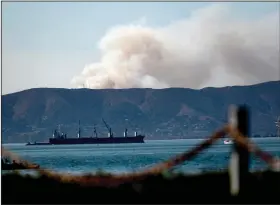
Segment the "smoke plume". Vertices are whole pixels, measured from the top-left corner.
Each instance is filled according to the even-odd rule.
[[[230,12],[230,8],[220,5],[216,5],[194,11],[189,18],[174,22],[164,27],[152,28],[142,23],[137,24],[117,26],[108,31],[98,44],[102,57],[100,61],[86,66],[80,75],[73,77],[72,82],[78,87],[99,88],[129,88],[133,87],[144,88],[154,88],[177,87],[199,88],[207,86],[219,86],[252,84],[272,80],[279,80],[279,13],[274,13],[264,16],[259,19],[245,19]]]

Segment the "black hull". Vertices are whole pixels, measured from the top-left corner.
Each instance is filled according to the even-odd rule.
[[[91,137],[83,138],[68,138],[64,139],[60,138],[51,138],[49,139],[49,143],[36,143],[36,142],[31,144],[31,143],[25,145],[64,145],[83,144],[119,144],[138,143],[144,143],[144,136],[139,135],[135,137],[116,137],[108,138],[110,137],[104,138],[95,138]]]
[[[121,137],[103,138],[68,138],[66,139],[50,138],[48,143],[56,145],[69,144],[112,144],[131,143],[144,143],[144,136],[137,136],[135,137]]]

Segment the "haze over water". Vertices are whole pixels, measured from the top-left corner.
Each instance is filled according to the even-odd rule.
[[[121,144],[99,145],[78,145],[46,146],[26,146],[23,144],[5,144],[4,147],[25,159],[38,164],[42,167],[62,172],[81,173],[85,173],[98,171],[100,169],[107,172],[121,173],[133,171],[146,168],[192,148],[202,140],[195,139],[188,139],[186,140],[169,140],[147,141],[143,144]],[[189,173],[196,173],[206,171],[212,171],[224,169],[228,167],[228,162],[230,155],[231,145],[224,145],[222,141],[219,141],[213,146],[192,160],[176,168],[176,171],[183,171]],[[257,143],[259,147],[275,156],[280,156],[280,138],[261,138],[259,139],[252,139]],[[251,169],[264,169],[267,167],[265,163],[258,158],[252,157]]]

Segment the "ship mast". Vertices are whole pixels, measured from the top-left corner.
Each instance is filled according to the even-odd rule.
[[[95,125],[94,126],[94,134],[96,138],[98,138],[97,133],[97,131]]]
[[[80,123],[80,119],[79,121],[78,134],[78,138],[80,138],[81,134]]]
[[[125,128],[124,135],[124,137],[127,137],[127,128]]]
[[[275,122],[277,130],[277,137],[280,138],[280,116],[279,116],[276,122]]]
[[[109,132],[108,134],[111,139],[113,136],[113,134],[110,127],[108,125],[102,117],[102,120]]]

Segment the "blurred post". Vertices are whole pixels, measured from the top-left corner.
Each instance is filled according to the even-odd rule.
[[[231,155],[230,168],[229,166],[230,182],[230,190],[232,195],[239,195],[243,193],[243,191],[246,191],[248,185],[247,184],[246,180],[248,176],[249,170],[249,154],[248,150],[244,147],[240,145],[234,140],[233,147]],[[241,134],[242,134],[246,137],[248,137],[250,133],[249,120],[249,114],[248,107],[246,106],[236,106],[232,105],[229,110],[229,121],[230,125],[234,128],[237,128]]]

